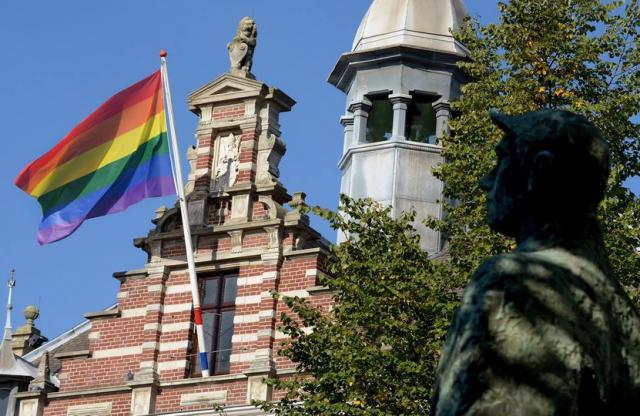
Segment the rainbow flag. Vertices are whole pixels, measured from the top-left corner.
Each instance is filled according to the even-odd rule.
[[[85,220],[122,211],[145,198],[174,194],[175,190],[170,160],[161,75],[160,70],[112,97],[73,129],[65,138],[45,154],[25,167],[15,180],[17,186],[38,200],[42,208],[43,218],[38,230],[37,241],[42,245],[61,240],[75,231]]]

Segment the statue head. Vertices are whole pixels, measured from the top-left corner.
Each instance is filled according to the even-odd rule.
[[[605,192],[609,171],[609,150],[598,129],[583,116],[563,110],[543,110],[518,116],[509,116],[495,112],[490,113],[493,120],[506,134],[496,148],[497,165],[481,179],[480,186],[488,192],[488,223],[495,230],[508,236],[517,238],[523,224],[566,223],[574,222],[586,217],[593,217]]]
[[[236,38],[254,40],[257,36],[257,27],[256,23],[254,19],[246,15],[240,22],[238,26],[236,34]]]

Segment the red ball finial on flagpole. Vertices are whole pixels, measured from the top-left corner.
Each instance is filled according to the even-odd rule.
[[[166,58],[167,54],[167,51],[163,49],[160,52],[160,57],[162,58]]]

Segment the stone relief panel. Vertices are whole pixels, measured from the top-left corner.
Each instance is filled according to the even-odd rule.
[[[239,160],[241,136],[231,133],[225,136],[219,136],[216,140],[216,150],[214,156],[213,178],[211,184],[211,192],[223,192],[226,187],[235,185],[240,164]]]

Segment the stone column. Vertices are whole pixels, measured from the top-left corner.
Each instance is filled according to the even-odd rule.
[[[449,134],[449,122],[451,115],[451,107],[449,101],[442,99],[440,99],[433,103],[433,108],[436,114],[436,134],[437,144],[442,145],[444,137]]]
[[[393,94],[388,97],[393,105],[393,119],[392,136],[391,140],[406,140],[406,123],[408,106],[412,99],[412,95],[400,94]]]
[[[354,117],[349,115],[341,116],[340,122],[344,127],[344,142],[343,153],[346,153],[347,149],[355,144],[353,138],[354,140]]]
[[[353,113],[353,136],[352,143],[357,144],[364,143],[365,141],[367,124],[369,113],[371,109],[372,103],[368,99],[364,98],[361,102],[356,102],[350,105],[349,111]]]
[[[130,414],[133,416],[147,415],[155,412],[156,398],[158,390],[158,382],[156,378],[148,381],[134,381],[127,384],[132,389],[131,394],[131,403]]]
[[[21,416],[43,416],[45,407],[47,402],[47,395],[45,392],[37,391],[30,391],[28,392],[18,393],[17,398],[19,401],[19,409],[18,414]]]
[[[206,193],[194,192],[187,197],[187,209],[189,217],[189,222],[191,226],[204,227],[206,226],[208,210],[208,201],[206,197]]]
[[[261,286],[261,297],[258,312],[260,321],[251,326],[256,329],[257,340],[250,346],[254,353],[254,358],[249,367],[243,372],[247,377],[247,404],[253,400],[271,400],[272,386],[265,384],[265,380],[275,375],[276,369],[274,351],[277,323],[276,307],[277,301],[269,294],[278,291],[280,278],[280,268],[283,260],[281,250],[282,244],[281,231],[271,229],[272,233],[276,231],[277,247],[261,255],[262,265]],[[240,274],[242,275],[244,271],[241,267]]]

